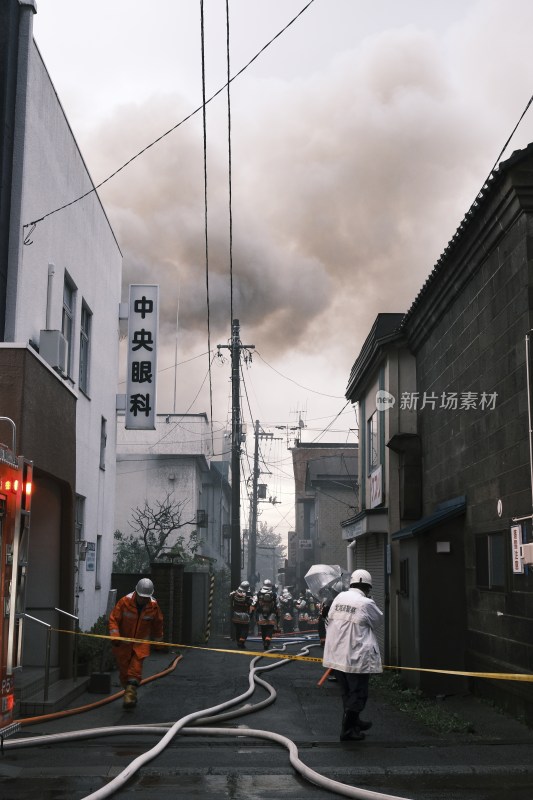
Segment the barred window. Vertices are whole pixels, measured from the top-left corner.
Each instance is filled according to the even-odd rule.
[[[65,273],[64,283],[62,321],[62,333],[66,341],[67,346],[66,363],[66,370],[68,375],[71,375],[72,370],[74,313],[75,307],[75,296],[76,290],[74,284]]]
[[[378,450],[378,414],[376,410],[367,421],[367,442],[368,464],[368,474],[372,473],[379,463]]]
[[[481,588],[493,589],[497,589],[501,590],[505,588],[505,549],[504,536],[502,532],[483,534],[476,537],[475,547],[476,567],[476,585]]]
[[[79,388],[87,395],[89,391],[89,370],[90,348],[90,341],[92,314],[87,305],[83,302],[81,313],[80,340],[79,373]]]

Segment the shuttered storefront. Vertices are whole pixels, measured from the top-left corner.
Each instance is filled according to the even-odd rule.
[[[355,569],[360,568],[365,569],[370,572],[373,582],[372,597],[385,616],[385,588],[386,584],[385,563],[385,551],[386,535],[381,533],[363,535],[357,539],[355,555]],[[376,634],[380,648],[382,659],[385,659],[385,618],[382,625],[377,629]]]

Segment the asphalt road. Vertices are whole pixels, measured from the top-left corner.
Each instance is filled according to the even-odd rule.
[[[283,796],[284,800],[325,800],[335,795],[304,780],[290,764],[287,750],[279,744],[246,736],[246,729],[255,728],[279,733],[295,741],[302,762],[324,776],[350,786],[412,800],[530,800],[533,796],[533,769],[530,765],[533,731],[469,698],[455,698],[454,712],[459,707],[475,717],[476,730],[472,735],[438,734],[376,698],[371,698],[365,713],[374,723],[363,743],[340,743],[338,737],[342,703],[335,683],[316,684],[323,672],[321,665],[305,662],[283,662],[283,666],[261,674],[277,691],[276,701],[265,708],[216,725],[227,728],[239,728],[240,735],[223,736],[178,734],[161,754],[142,767],[114,797],[136,800],[187,798],[251,800]],[[8,741],[0,763],[0,797],[4,800],[78,800],[105,785],[137,757],[155,745],[163,734],[122,733],[109,737],[100,736],[76,742],[44,743],[24,749],[10,749]],[[248,690],[249,655],[187,650],[171,675],[141,687],[137,709],[125,712],[119,700],[96,709],[55,721],[24,727],[17,738],[101,727],[175,722],[185,715],[228,700]],[[169,653],[151,655],[146,672],[157,672],[170,661]],[[248,702],[257,703],[268,695],[260,686]],[[84,695],[75,705],[101,699],[100,695]],[[214,647],[232,648],[232,642],[211,642]],[[274,660],[262,659],[258,664],[274,665]],[[317,647],[310,655],[321,655]]]

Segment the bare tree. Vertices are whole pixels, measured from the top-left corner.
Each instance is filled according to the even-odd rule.
[[[183,561],[188,561],[197,553],[202,541],[197,530],[192,531],[186,540],[185,534],[180,534],[169,548],[167,545],[173,534],[185,527],[196,522],[195,518],[183,521],[184,509],[188,502],[172,499],[172,493],[168,493],[163,500],[155,500],[151,506],[148,501],[132,510],[130,525],[134,533],[126,535],[119,531],[115,531],[115,539],[118,543],[115,549],[115,569],[122,571],[126,565],[130,569],[134,564],[138,571],[143,571],[166,551],[170,556]]]

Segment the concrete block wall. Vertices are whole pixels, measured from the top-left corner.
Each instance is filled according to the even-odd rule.
[[[419,394],[419,431],[422,439],[424,515],[430,513],[437,503],[466,494],[467,510],[464,526],[465,583],[467,598],[467,668],[489,671],[531,671],[533,667],[533,576],[511,572],[510,518],[531,513],[525,337],[532,325],[532,210],[528,198],[533,188],[533,172],[521,170],[512,175],[486,202],[481,217],[467,228],[463,239],[450,256],[438,290],[433,291],[433,305],[419,329],[427,326],[423,336],[417,332],[417,390]],[[505,588],[485,589],[476,585],[475,536],[499,532],[505,536]],[[533,716],[533,691],[528,685],[509,682],[498,694],[505,696],[508,707]],[[460,407],[462,393],[472,392],[477,408],[442,408],[441,397],[456,391]],[[436,407],[420,408],[424,392],[437,396]],[[482,394],[497,394],[494,406],[480,407]],[[497,515],[497,500],[503,500],[503,517]],[[527,524],[527,538],[531,541],[531,523]],[[450,275],[458,276],[454,287]]]
[[[496,512],[497,499],[502,498],[510,516],[520,513],[529,490],[526,387],[525,350],[524,337],[529,328],[529,289],[525,242],[525,220],[521,220],[521,239],[503,260],[499,249],[490,256],[447,312],[419,352],[417,359],[418,391],[421,399],[424,392],[431,392],[439,398],[436,408],[428,407],[420,412],[419,423],[424,449],[424,512],[429,513],[437,502],[468,492],[471,530],[481,532],[502,527]],[[442,394],[471,392],[477,396],[478,408],[452,410],[439,407]],[[482,393],[497,393],[494,409],[478,407]]]
[[[317,534],[317,540],[315,544],[315,560],[319,563],[338,564],[346,569],[347,555],[347,543],[342,538],[341,522],[354,514],[356,501],[355,492],[337,491],[329,487],[324,491],[317,490],[318,523]]]

